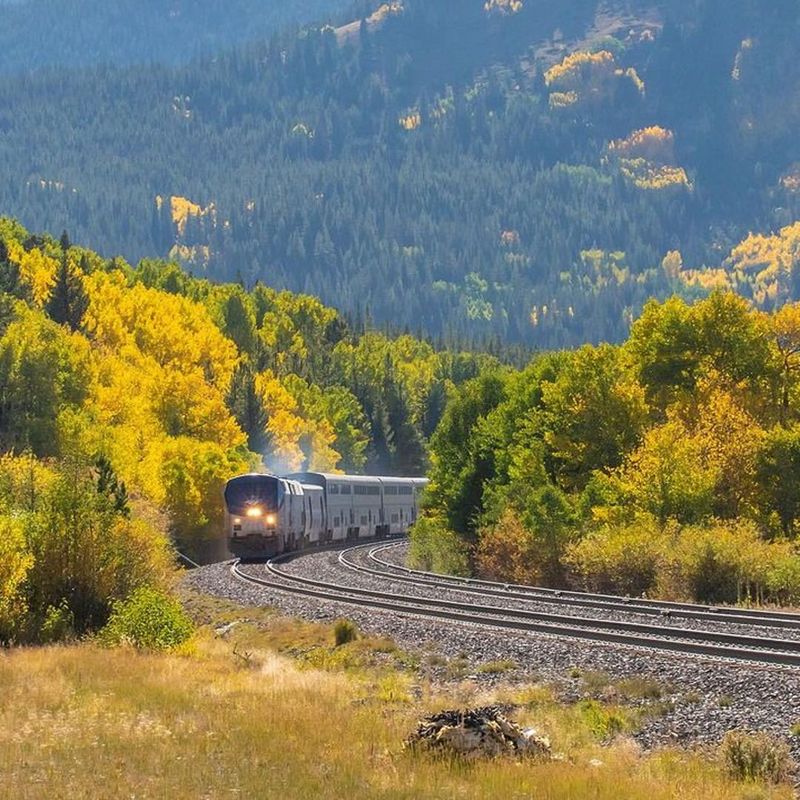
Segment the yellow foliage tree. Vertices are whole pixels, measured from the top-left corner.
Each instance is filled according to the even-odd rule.
[[[272,371],[266,370],[256,377],[256,391],[262,399],[269,420],[266,428],[272,444],[268,466],[275,472],[293,472],[305,468],[317,471],[336,471],[340,456],[334,447],[336,437],[332,426],[327,419],[306,419],[301,416],[297,400]]]
[[[657,125],[632,132],[627,138],[613,141],[607,147],[607,157],[617,165],[622,175],[640,189],[664,189],[670,187],[692,188],[685,170],[675,164],[674,133]]]
[[[711,514],[718,475],[715,466],[708,463],[701,445],[678,418],[649,430],[640,447],[629,456],[619,474],[620,487],[635,507],[656,517],[662,524],[673,518],[683,522],[699,521]]]
[[[800,303],[792,303],[784,306],[775,313],[770,319],[776,345],[780,355],[782,384],[781,391],[781,421],[784,425],[788,423],[790,414],[790,396],[797,383],[797,379],[800,372]]]
[[[24,582],[33,563],[33,557],[27,549],[21,520],[5,516],[0,516],[0,642],[7,641],[13,637],[16,628],[26,612],[27,604],[22,590]]]
[[[773,235],[751,234],[732,250],[724,265],[733,282],[748,282],[753,286],[754,292],[761,305],[778,305],[786,301],[791,295],[793,270],[800,264],[800,222],[795,222]]]
[[[99,346],[108,348],[132,363],[138,362],[141,356],[148,357],[160,366],[173,371],[189,373],[199,369],[207,381],[224,392],[228,388],[237,359],[236,346],[218,330],[205,306],[182,296],[169,294],[137,284],[129,288],[122,272],[95,273],[87,277],[85,283],[90,302],[84,321],[86,330]]]
[[[544,75],[545,82],[551,92],[550,105],[555,108],[562,108],[581,105],[588,106],[596,106],[605,104],[611,100],[619,87],[627,83],[639,94],[644,94],[644,84],[634,69],[623,69],[618,67],[613,54],[604,50],[596,52],[577,51],[566,56],[563,60],[546,71]]]
[[[55,277],[58,264],[57,260],[47,255],[37,247],[27,251],[16,241],[12,239],[7,242],[9,253],[9,259],[19,267],[21,279],[28,288],[35,304],[40,307],[44,305],[49,297],[55,281]]]

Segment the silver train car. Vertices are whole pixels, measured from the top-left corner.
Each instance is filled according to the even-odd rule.
[[[302,472],[283,476],[256,474],[241,475],[227,482],[224,493],[226,535],[230,552],[240,558],[268,558],[289,551],[332,543],[405,534],[417,519],[421,492],[428,482],[425,478],[405,478],[354,476],[312,472]]]

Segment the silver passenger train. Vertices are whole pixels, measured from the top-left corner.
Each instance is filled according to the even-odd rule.
[[[417,518],[420,492],[428,482],[425,478],[403,478],[356,476],[310,472],[302,472],[284,476],[249,474],[236,477],[227,482],[224,492],[226,535],[230,552],[241,558],[266,558],[305,547],[406,533]]]

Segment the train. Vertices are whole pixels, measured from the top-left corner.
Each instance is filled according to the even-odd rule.
[[[282,476],[252,473],[234,477],[226,483],[224,490],[225,526],[229,552],[242,559],[267,559],[287,552],[334,543],[405,534],[418,518],[420,493],[429,482],[424,478],[358,476],[317,472],[299,472]]]

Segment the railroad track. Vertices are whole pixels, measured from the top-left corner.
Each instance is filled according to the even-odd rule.
[[[349,569],[381,578],[451,590],[473,592],[487,596],[572,606],[679,619],[697,620],[800,630],[800,614],[769,609],[752,609],[641,599],[594,593],[560,590],[451,576],[411,569],[381,558],[378,554],[398,546],[397,542],[368,547],[367,560],[378,565],[379,569],[371,569],[353,561],[349,556],[356,548],[341,552],[339,562]]]
[[[281,569],[281,564],[302,554],[291,554],[267,561],[263,578],[244,571],[240,562],[233,562],[232,572],[240,580],[307,597],[340,602],[402,614],[523,632],[540,633],[556,636],[716,658],[796,667],[800,666],[800,641],[717,631],[673,627],[664,624],[654,625],[638,622],[578,617],[571,615],[485,605],[478,602],[491,586],[466,587],[476,593],[476,602],[465,602],[375,590],[300,576]],[[398,580],[397,575],[356,565],[350,556],[366,548],[380,549],[371,544],[344,549],[339,556],[340,562],[347,567],[379,574],[384,580]],[[402,575],[409,582],[428,586],[437,582],[464,591],[464,583],[453,584],[441,576],[433,578],[423,575]],[[627,604],[621,604],[625,612],[634,610]],[[725,614],[724,621],[733,622],[733,618]],[[505,599],[510,596],[501,583]],[[754,624],[751,617],[746,624]]]

